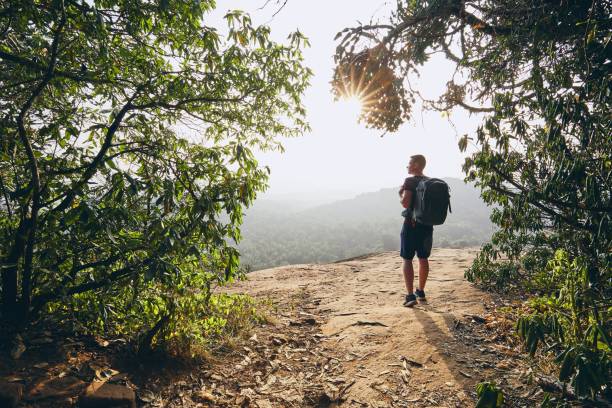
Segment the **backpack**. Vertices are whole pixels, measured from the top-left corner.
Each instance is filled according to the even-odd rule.
[[[424,177],[418,184],[416,190],[416,196],[413,200],[413,216],[416,222],[425,225],[440,225],[444,223],[446,219],[448,210],[452,213],[450,201],[450,188],[447,183],[440,179]]]

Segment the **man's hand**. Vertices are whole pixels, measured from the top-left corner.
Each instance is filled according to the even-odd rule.
[[[402,185],[399,190],[399,195],[402,196],[404,191],[404,186]]]
[[[403,190],[400,200],[400,202],[404,208],[410,208],[412,200],[412,191],[408,190]]]

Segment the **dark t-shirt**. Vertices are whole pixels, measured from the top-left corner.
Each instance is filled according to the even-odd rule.
[[[413,205],[416,194],[416,189],[419,183],[424,177],[425,176],[413,176],[405,179],[403,186],[403,190],[408,190],[412,192],[412,200],[409,207],[407,208],[413,209]]]
[[[414,202],[416,195],[416,189],[420,181],[424,179],[427,176],[413,176],[405,179],[403,186],[403,190],[408,190],[412,192],[411,202],[408,208],[410,209],[414,209]],[[433,226],[424,225],[417,223],[416,226],[427,230],[433,230]],[[411,224],[411,219],[407,218],[405,220],[405,224]]]

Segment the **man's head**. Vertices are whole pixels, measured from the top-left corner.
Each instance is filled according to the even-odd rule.
[[[424,156],[419,154],[420,155],[415,155],[411,156],[408,167],[408,170],[409,174],[416,175],[421,175],[426,165],[426,160]]]

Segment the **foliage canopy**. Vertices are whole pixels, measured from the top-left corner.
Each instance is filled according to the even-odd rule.
[[[210,300],[212,286],[233,278],[240,268],[235,242],[239,240],[242,211],[266,185],[269,169],[259,167],[251,149],[281,149],[277,136],[295,136],[307,128],[301,98],[312,72],[303,66],[301,50],[308,42],[298,31],[290,36],[286,45],[272,42],[268,26],[254,26],[247,14],[229,11],[220,30],[209,25],[215,1],[75,0],[32,1],[2,0],[0,6],[0,257],[2,264],[2,320],[25,323],[45,312],[61,310],[73,314],[86,313],[89,324],[129,332],[145,327],[161,329],[180,311],[196,310]]]

